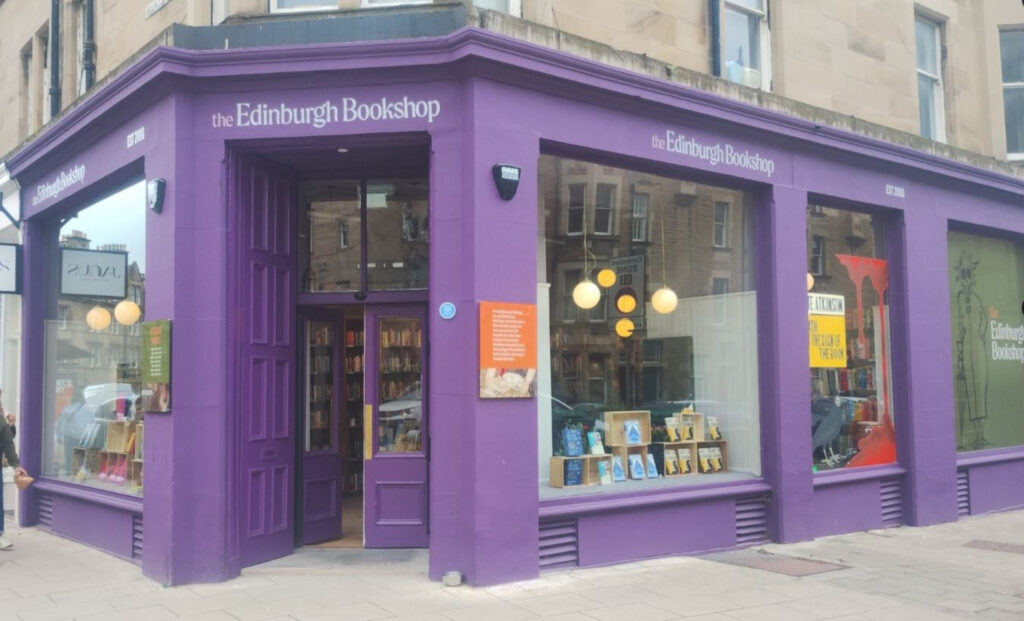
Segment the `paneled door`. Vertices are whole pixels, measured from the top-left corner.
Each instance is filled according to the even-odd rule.
[[[365,353],[364,432],[364,545],[369,548],[406,547],[426,547],[428,543],[428,460],[425,309],[423,305],[368,306],[365,315]]]

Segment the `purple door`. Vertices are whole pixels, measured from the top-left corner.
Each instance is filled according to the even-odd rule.
[[[238,468],[240,505],[239,542],[242,565],[247,566],[292,553],[294,540],[293,518],[295,446],[294,394],[295,326],[294,310],[295,264],[293,245],[294,204],[291,180],[258,160],[246,158],[240,161],[237,171],[238,290],[239,350],[239,435],[241,439]]]
[[[338,539],[342,536],[341,521],[343,462],[340,446],[338,403],[341,397],[341,345],[339,321],[311,315],[303,321],[303,330],[305,354],[300,389],[304,391],[302,480],[301,495],[301,544],[310,544]]]
[[[364,546],[370,548],[399,547],[424,547],[428,545],[427,438],[425,330],[425,312],[422,304],[367,308],[365,317],[366,351],[364,411],[366,436],[364,440]]]

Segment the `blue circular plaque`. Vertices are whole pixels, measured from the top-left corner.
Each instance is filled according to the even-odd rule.
[[[450,302],[443,302],[439,307],[439,314],[442,319],[449,320],[453,318],[456,314],[456,307],[454,303]]]

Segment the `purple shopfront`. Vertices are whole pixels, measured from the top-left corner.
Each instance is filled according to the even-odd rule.
[[[22,187],[25,239],[23,454],[29,470],[47,472],[52,425],[63,403],[53,400],[55,369],[82,369],[96,328],[74,349],[54,344],[64,314],[53,261],[80,209],[134,182],[164,179],[162,206],[144,211],[145,321],[169,319],[173,328],[169,411],[111,418],[138,430],[140,481],[135,495],[73,479],[90,468],[86,446],[21,498],[22,521],[139,561],[146,576],[171,584],[229,579],[246,567],[310,545],[429,548],[431,578],[456,570],[475,584],[530,578],[547,566],[588,566],[889,526],[935,524],[962,514],[1024,504],[1024,491],[997,482],[1023,479],[1024,451],[1012,448],[957,454],[947,241],[950,228],[1007,236],[1024,234],[1022,181],[472,29],[441,38],[359,44],[198,52],[157,48],[59,120],[7,162]],[[586,353],[570,335],[571,268],[549,269],[562,247],[577,246],[575,210],[575,176],[597,178],[595,211],[581,204],[583,242],[612,248],[619,204],[610,199],[618,170],[635,172],[628,208],[634,247],[647,243],[649,279],[668,280],[664,236],[681,235],[642,188],[651,175],[674,184],[668,204],[697,227],[704,188],[709,188],[717,268],[730,248],[747,247],[744,290],[709,275],[706,285],[736,297],[708,306],[719,327],[742,315],[751,418],[727,435],[736,472],[554,491],[549,484],[553,419],[619,393],[649,412],[674,399],[637,397],[672,391],[670,356],[678,344],[699,367],[698,341],[664,339],[632,358],[591,313],[589,333],[613,354]],[[846,423],[853,439],[819,445],[809,422],[808,354],[807,300],[809,204],[870,219],[881,233],[863,236],[885,251],[889,289],[879,317],[889,324],[884,413],[861,408]],[[538,305],[540,396],[514,399],[480,399],[478,305],[485,300]],[[838,467],[866,436],[881,437],[885,417],[895,426],[895,461],[858,468]],[[496,164],[521,168],[518,191],[509,201],[499,196],[491,170]],[[682,325],[650,315],[640,327],[651,337]],[[574,372],[586,392],[560,411],[564,386],[575,386]],[[728,220],[725,204],[736,195],[750,218]],[[538,171],[547,165],[568,183]],[[837,468],[815,473],[817,461]],[[552,215],[564,200],[568,216]]]

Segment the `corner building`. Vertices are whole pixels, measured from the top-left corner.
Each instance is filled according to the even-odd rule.
[[[599,565],[891,526],[939,523],[1024,503],[1024,456],[1018,399],[1024,220],[1021,179],[608,66],[473,27],[447,35],[407,40],[202,51],[157,46],[9,156],[6,167],[21,187],[24,245],[22,454],[39,481],[20,499],[20,520],[140,562],[145,575],[167,584],[225,580],[251,565],[332,539],[368,547],[429,547],[431,578],[456,570],[476,585],[530,578],[545,568]],[[480,308],[485,301],[536,306],[536,371],[525,375],[481,370]],[[170,320],[169,384],[146,384],[139,371],[152,320]],[[134,266],[113,290],[66,276],[76,251],[85,263]],[[519,167],[518,190],[505,201],[495,187],[494,165]],[[594,431],[609,458],[571,456],[572,428],[587,451]],[[586,279],[596,282],[597,302],[581,304],[573,292]],[[537,384],[526,398],[481,398],[481,377],[495,396],[519,395],[521,380]],[[675,294],[674,306],[651,301],[665,287]],[[682,421],[694,425],[691,439],[672,437]],[[613,457],[622,459],[625,481],[616,481]],[[642,455],[640,477],[629,466]]]

